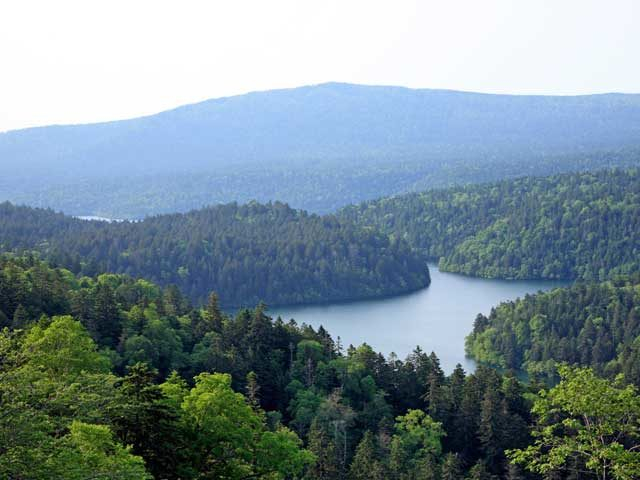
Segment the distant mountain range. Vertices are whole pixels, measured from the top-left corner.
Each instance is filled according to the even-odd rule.
[[[431,187],[490,180],[526,174],[545,174],[604,166],[637,164],[640,141],[640,95],[612,94],[581,96],[518,96],[328,83],[314,86],[262,92],[211,100],[136,119],[84,125],[38,127],[0,134],[0,158],[3,174],[0,178],[0,199],[61,209],[70,214],[133,217],[171,211],[182,211],[208,204],[238,200],[281,200],[318,213],[375,197]]]

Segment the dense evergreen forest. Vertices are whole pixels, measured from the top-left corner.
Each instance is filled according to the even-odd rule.
[[[406,241],[392,239],[373,230],[360,228],[333,216],[319,216],[292,209],[281,203],[262,205],[254,202],[246,205],[228,204],[180,214],[152,217],[139,222],[93,222],[76,219],[48,210],[18,207],[8,203],[0,204],[0,249],[7,251],[34,250],[56,263],[84,276],[112,272],[147,278],[162,285],[176,284],[194,301],[203,302],[211,289],[219,292],[226,306],[254,305],[263,300],[272,305],[348,300],[397,294],[425,287],[430,281],[425,259],[410,248]]]
[[[640,170],[632,169],[569,174],[538,178],[530,177],[483,185],[460,187],[388,198],[346,208],[339,214],[342,219],[377,228],[409,243],[423,252],[431,259],[438,260],[442,270],[492,278],[530,279],[534,278],[604,280],[619,274],[626,274],[640,270],[640,179]]]
[[[324,330],[268,318],[263,306],[241,310],[234,318],[221,312],[215,293],[204,308],[193,308],[176,287],[165,288],[123,275],[103,274],[93,278],[74,276],[70,271],[52,267],[33,256],[17,257],[0,256],[0,455],[0,477],[12,479],[85,478],[168,479],[224,478],[233,479],[423,479],[446,480],[595,478],[600,469],[615,469],[624,473],[610,478],[630,480],[640,473],[638,453],[624,448],[638,440],[638,431],[625,426],[629,419],[636,421],[640,398],[634,388],[601,380],[587,370],[562,370],[563,381],[543,397],[534,395],[541,386],[521,384],[514,376],[483,367],[468,376],[459,366],[448,376],[440,368],[437,356],[417,349],[404,361],[378,354],[366,345],[344,348]],[[548,408],[574,419],[573,428],[581,435],[544,429],[532,438],[530,431],[549,424]],[[581,416],[610,428],[617,438],[596,447],[588,443],[596,433]],[[625,411],[590,411],[589,395]],[[585,449],[577,455],[562,447],[574,441]],[[574,476],[580,470],[593,471],[592,475]]]
[[[217,169],[194,173],[190,171],[152,174],[122,174],[120,169],[105,179],[82,178],[74,179],[66,174],[52,184],[51,178],[34,177],[22,174],[14,178],[6,175],[0,177],[0,201],[8,200],[13,203],[55,209],[72,215],[127,219],[138,219],[158,214],[186,212],[204,205],[224,204],[230,202],[247,203],[254,200],[264,203],[277,199],[297,208],[320,214],[331,213],[345,206],[392,195],[460,185],[484,183],[530,175],[550,175],[568,172],[596,170],[613,167],[637,167],[640,163],[640,148],[627,148],[618,150],[542,156],[515,154],[502,158],[476,152],[463,161],[440,163],[435,159],[409,158],[392,162],[371,161],[364,159],[356,162],[342,161],[328,165],[320,161],[311,165],[294,165],[276,166],[272,164],[258,167],[232,166],[225,170]]]
[[[336,215],[315,216],[280,203],[226,204],[182,214],[161,215],[140,221],[90,222],[42,209],[0,203],[0,315],[0,479],[133,479],[480,480],[632,480],[640,478],[640,243],[640,169],[525,178],[387,198],[343,209]],[[366,344],[345,346],[324,329],[268,316],[267,305],[345,300],[408,292],[430,284],[426,259],[438,259],[441,269],[486,277],[579,279],[575,285],[503,303],[477,319],[467,341],[467,353],[482,363],[474,373],[442,371],[437,355],[417,348],[405,359],[379,354]],[[224,312],[228,306],[242,306],[234,316]],[[525,383],[516,375],[518,369],[529,374]]]
[[[640,276],[635,276],[602,283],[580,283],[573,286],[533,295],[497,306],[488,317],[480,315],[476,319],[473,331],[467,339],[467,353],[480,361],[505,368],[522,369],[533,375],[541,374],[553,379],[559,362],[589,366],[602,375],[612,377],[622,372],[628,380],[640,386]]]

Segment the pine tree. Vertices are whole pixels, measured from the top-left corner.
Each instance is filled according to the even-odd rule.
[[[523,470],[520,466],[510,463],[508,463],[506,471],[507,471],[506,480],[526,480],[527,477]]]
[[[13,315],[13,318],[11,326],[14,329],[23,329],[27,327],[29,323],[30,319],[29,320],[29,315],[25,307],[21,304],[19,304],[16,309]]]
[[[503,432],[504,410],[498,390],[489,386],[485,392],[481,405],[479,432],[479,436],[485,458],[490,465],[500,465],[503,452]]]
[[[324,430],[316,419],[312,422],[308,437],[308,448],[316,457],[316,461],[314,465],[308,469],[306,476],[307,480],[336,480],[340,479],[340,466],[338,461],[336,448],[329,435]]]
[[[123,444],[132,446],[132,452],[143,457],[149,470],[157,478],[161,476],[175,478],[181,460],[181,433],[178,427],[177,414],[167,403],[161,389],[155,382],[158,372],[141,362],[127,368],[127,375],[123,378],[119,388],[117,400],[109,410],[109,415],[112,419],[116,435],[120,438]]]
[[[383,465],[380,461],[380,457],[375,437],[368,429],[364,435],[357,448],[349,470],[349,478],[352,480],[384,480],[386,476]]]
[[[203,314],[193,319],[196,322],[193,327],[194,337],[196,342],[203,338],[208,332],[212,332],[221,333],[223,328],[223,315],[220,309],[218,297],[215,292],[211,292],[209,295],[206,307]]]
[[[510,412],[523,416],[527,416],[529,414],[529,410],[523,397],[524,390],[522,385],[511,370],[504,375],[502,385],[502,389],[507,406]]]
[[[185,308],[187,303],[181,293],[177,286],[172,284],[165,288],[163,292],[163,301],[164,311],[167,315],[174,316],[178,316],[184,314]]]
[[[476,375],[470,375],[465,382],[464,393],[458,414],[455,419],[453,432],[451,432],[453,449],[461,453],[465,462],[473,461],[477,459],[478,451],[477,433],[479,424],[480,408],[482,397],[481,385]]]
[[[87,324],[87,328],[96,342],[102,345],[115,346],[119,337],[121,322],[118,308],[113,289],[106,283],[99,282],[96,286],[92,316]]]
[[[452,403],[451,408],[455,411],[460,407],[464,393],[465,372],[461,365],[457,364],[449,379],[450,388],[451,392],[451,399]]]
[[[458,455],[450,452],[445,456],[441,472],[441,480],[459,480],[463,478],[463,468],[462,463]]]
[[[420,480],[441,480],[441,468],[438,462],[436,457],[429,455],[419,463],[418,471],[416,473],[416,477]]]
[[[222,329],[223,316],[219,306],[219,301],[218,296],[215,292],[211,292],[208,299],[206,310],[208,317],[209,322],[209,326],[211,330],[220,333]]]
[[[258,383],[258,378],[255,372],[251,371],[247,374],[246,379],[247,384],[246,386],[247,398],[249,402],[254,409],[260,409],[260,402],[259,395],[260,387]]]
[[[443,386],[443,381],[435,368],[429,376],[428,383],[428,389],[425,398],[427,405],[427,412],[434,420],[445,423],[448,417],[448,410],[450,406],[445,392]]]
[[[479,461],[471,468],[467,477],[468,480],[494,480],[494,477],[490,473],[486,465],[483,461]]]

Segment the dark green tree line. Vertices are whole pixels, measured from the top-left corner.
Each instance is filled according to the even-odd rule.
[[[638,288],[640,277],[634,275],[600,283],[579,283],[573,286],[527,296],[522,299],[503,303],[493,309],[488,317],[480,314],[476,319],[473,331],[467,338],[466,347],[467,353],[480,361],[502,367],[525,370],[532,375],[542,375],[553,380],[558,363],[576,364],[591,367],[599,374],[611,377],[622,372],[629,381],[640,385],[640,292]]]
[[[204,302],[210,290],[218,291],[226,306],[252,306],[263,300],[272,305],[347,300],[397,294],[425,287],[430,281],[425,259],[410,248],[407,243],[369,229],[360,228],[331,216],[310,215],[277,202],[272,204],[222,205],[186,213],[151,217],[139,222],[90,222],[69,217],[46,210],[0,204],[0,251],[37,251],[44,257],[79,274],[92,276],[105,272],[121,273],[145,278],[162,285],[176,284],[192,301]]]
[[[343,209],[339,217],[367,226],[377,228],[397,238],[404,239],[424,253],[443,270],[484,277],[520,279],[581,279],[589,281],[600,281],[640,270],[640,238],[637,234],[640,229],[640,171],[633,169],[570,174],[547,177],[529,177],[489,184],[430,191],[383,199]]]

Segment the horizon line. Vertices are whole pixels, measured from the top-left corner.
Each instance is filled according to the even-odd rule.
[[[462,90],[446,88],[415,87],[402,85],[358,83],[339,81],[326,81],[322,82],[306,84],[290,87],[282,87],[250,90],[238,93],[211,97],[180,104],[175,106],[133,116],[126,116],[101,120],[93,120],[64,123],[66,122],[42,124],[0,130],[0,135],[26,130],[53,127],[72,127],[98,125],[125,121],[142,119],[177,110],[210,102],[269,92],[278,92],[335,85],[358,87],[397,89],[417,91],[446,92],[464,94],[495,96],[526,97],[564,97],[568,98],[613,95],[640,95],[640,91],[636,92],[607,91],[587,93],[569,94],[512,93],[479,91],[475,90]]]

